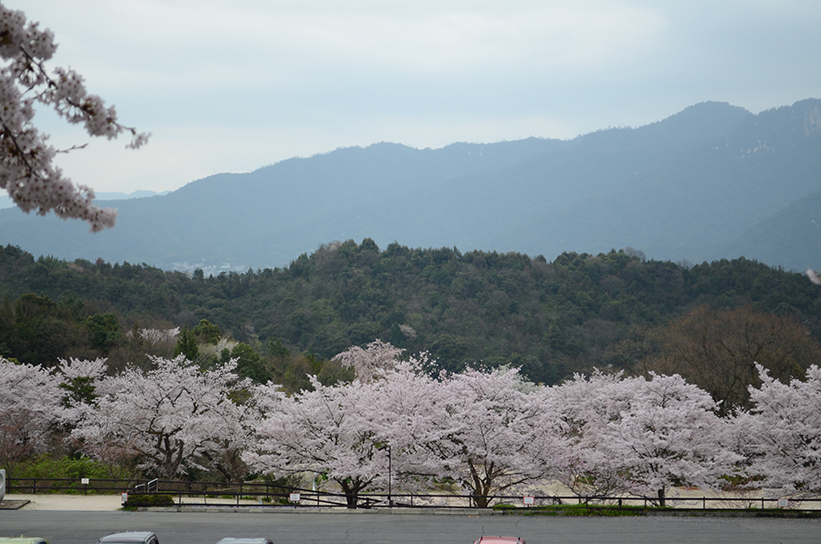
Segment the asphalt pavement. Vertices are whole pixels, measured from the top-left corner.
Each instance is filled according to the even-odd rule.
[[[814,543],[821,541],[821,519],[768,519],[725,517],[696,518],[676,517],[624,517],[614,518],[498,516],[459,514],[446,515],[396,514],[360,511],[349,513],[293,513],[139,512],[28,510],[0,510],[0,536],[43,536],[52,544],[94,544],[101,535],[124,530],[150,530],[156,532],[162,544],[211,544],[224,537],[267,537],[277,544],[307,544],[346,543],[401,544],[436,543],[472,544],[480,535],[501,535],[520,536],[530,544],[648,544],[652,543],[769,544],[777,542],[785,544]]]

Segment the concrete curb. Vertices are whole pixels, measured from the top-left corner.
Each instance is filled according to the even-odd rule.
[[[534,511],[529,512],[524,509],[510,510],[499,510],[470,508],[458,509],[432,508],[387,508],[361,509],[273,506],[234,506],[185,505],[170,507],[136,507],[138,512],[228,513],[279,514],[384,515],[442,515],[475,517],[482,516],[564,517],[610,517],[612,516],[581,515],[574,513],[557,512],[545,513]],[[821,519],[821,511],[793,510],[776,511],[764,510],[740,510],[736,511],[693,509],[660,509],[656,510],[632,511],[635,517],[678,517],[755,518],[792,518]]]
[[[402,508],[358,509],[336,508],[276,506],[236,506],[182,505],[184,506],[154,507],[137,507],[136,510],[140,512],[174,512],[197,513],[242,513],[265,514],[328,514],[337,515],[341,514],[358,515],[456,515],[479,516],[498,515],[502,512],[485,509],[475,509],[471,508],[459,509],[429,508]]]

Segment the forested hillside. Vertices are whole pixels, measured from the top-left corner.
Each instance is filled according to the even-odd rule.
[[[812,362],[821,332],[820,291],[802,276],[743,259],[691,266],[645,259],[641,253],[630,249],[595,255],[564,253],[552,262],[518,253],[462,252],[455,248],[417,249],[392,244],[381,250],[371,239],[330,244],[309,255],[302,255],[287,267],[207,276],[197,270],[191,275],[140,265],[36,258],[12,245],[0,250],[0,295],[6,299],[0,315],[0,356],[47,365],[55,365],[57,356],[108,356],[118,369],[140,348],[129,344],[129,330],[200,326],[203,319],[245,346],[246,354],[265,369],[264,376],[280,376],[293,361],[282,361],[285,355],[302,354],[299,373],[320,371],[325,360],[353,345],[363,345],[378,338],[413,352],[428,350],[443,369],[458,370],[469,364],[521,366],[529,379],[551,384],[577,371],[611,367],[639,371],[679,364],[669,345],[689,349],[682,338],[727,345],[727,338],[709,336],[722,334],[748,342],[739,349],[760,361],[769,358],[791,375]],[[700,323],[716,323],[707,333],[687,329],[688,320],[701,311]],[[207,327],[198,331],[200,342],[210,342]]]

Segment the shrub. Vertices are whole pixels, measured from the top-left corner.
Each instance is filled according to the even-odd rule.
[[[166,494],[132,494],[124,504],[124,508],[135,507],[174,506],[175,504],[173,496]]]

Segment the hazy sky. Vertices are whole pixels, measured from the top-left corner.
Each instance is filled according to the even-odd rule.
[[[168,190],[216,172],[246,172],[294,156],[308,156],[342,147],[390,141],[417,147],[440,147],[456,141],[489,142],[530,137],[566,138],[612,126],[639,126],[665,118],[695,103],[708,100],[729,102],[756,112],[821,95],[821,3],[816,0],[708,0],[662,1],[638,0],[367,1],[361,0],[2,0],[7,7],[21,10],[54,32],[60,48],[49,66],[70,66],[85,76],[89,90],[116,105],[122,121],[154,134],[148,146],[138,151],[123,150],[126,140],[99,141],[59,159],[68,177],[101,191]],[[38,124],[59,147],[89,141],[85,135],[41,111]]]

